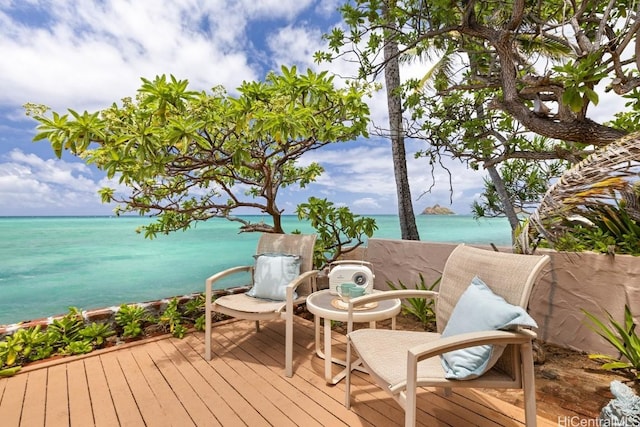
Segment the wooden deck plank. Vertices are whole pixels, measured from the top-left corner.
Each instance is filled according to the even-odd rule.
[[[159,427],[172,426],[167,414],[159,403],[144,377],[143,373],[131,352],[118,352],[117,357],[122,371],[143,419],[147,425],[154,425]]]
[[[118,361],[117,352],[107,353],[100,357],[111,395],[120,425],[143,425],[143,419],[136,402],[127,383],[126,379]]]
[[[219,425],[210,409],[200,397],[198,393],[184,377],[172,360],[173,355],[167,355],[161,347],[164,343],[159,341],[150,346],[145,346],[148,352],[155,362],[162,374],[171,385],[172,389],[186,410],[189,416],[196,426],[211,425],[209,426]]]
[[[83,360],[89,389],[89,394],[91,401],[92,410],[96,427],[105,427],[114,426],[119,424],[118,418],[105,375],[100,357],[91,357]]]
[[[378,387],[374,386],[366,379],[361,382],[366,388],[358,390],[358,380],[354,377],[355,381],[352,385],[352,396],[363,394],[367,397],[363,405],[357,407],[353,406],[354,414],[363,418],[373,425],[395,425],[398,419],[403,419],[404,413],[396,403]],[[344,382],[341,382],[334,386],[327,386],[324,380],[324,361],[315,355],[314,333],[312,328],[298,328],[295,342],[310,343],[302,347],[303,354],[311,357],[310,364],[313,368],[312,377],[322,389],[331,388],[333,392],[335,403],[344,408],[345,393]],[[334,352],[333,356],[344,359],[345,355],[341,349],[346,348],[345,337],[333,332],[332,339]],[[274,340],[284,343],[284,327],[265,329],[265,335],[270,335],[269,339],[265,339],[265,345]],[[426,425],[437,425],[435,420],[429,413],[424,413],[420,420]],[[342,367],[334,366],[333,374],[337,374]],[[367,405],[368,400],[374,401],[376,405]]]
[[[324,380],[324,362],[315,355],[314,336],[313,328],[297,328],[294,333],[296,343],[303,343],[295,351],[302,351],[302,356],[294,352],[294,357],[310,357],[308,364],[313,367],[307,380],[314,381],[321,390],[332,390],[331,395],[334,403],[344,412],[344,382],[334,386],[327,386]],[[372,386],[370,382],[364,381],[371,392],[365,390],[365,394],[376,393],[378,398],[371,397],[371,401],[375,401],[375,405],[361,405],[357,407],[353,406],[354,411],[348,411],[355,416],[359,417],[371,425],[397,425],[399,419],[403,419],[404,414],[396,403],[378,387]],[[255,341],[264,340],[265,350],[273,353],[274,360],[282,367],[283,361],[282,349],[284,345],[284,324],[278,326],[272,326],[268,328],[263,328],[263,332],[256,334]],[[420,421],[427,425],[449,425],[447,424],[437,424],[437,421],[426,412]],[[332,333],[332,340],[335,346],[346,345],[343,337]],[[295,373],[296,377],[304,374],[299,368]],[[273,341],[279,342],[282,347],[273,346]],[[338,372],[338,368],[334,368],[334,374]],[[335,353],[340,358],[340,352]],[[358,386],[356,382],[353,391]],[[306,362],[303,366],[307,366]]]
[[[206,364],[198,364],[199,355],[195,353],[191,347],[182,340],[171,342],[175,349],[175,355],[172,359],[186,380],[197,390],[199,395],[205,398],[205,402],[212,410],[213,416],[222,424],[240,425],[243,423],[241,419],[233,409],[229,403],[233,404],[233,401],[227,402],[216,387],[212,386],[205,378],[206,374],[199,369],[210,370],[210,366]],[[168,354],[166,348],[164,352]],[[250,405],[245,405],[250,408]]]
[[[252,322],[236,322],[216,325],[212,361],[203,360],[204,334],[192,333],[182,340],[171,338],[151,340],[77,358],[28,367],[14,377],[0,379],[0,424],[4,427],[16,427],[21,425],[42,425],[42,410],[53,426],[53,415],[62,406],[59,425],[77,424],[74,420],[84,419],[84,425],[91,425],[92,417],[96,426],[165,426],[236,425],[259,426],[276,425],[306,426],[315,425],[402,426],[405,415],[396,402],[371,382],[368,375],[361,373],[354,374],[352,386],[353,405],[350,411],[344,407],[344,381],[332,386],[325,385],[324,361],[315,355],[313,323],[297,318],[294,327],[294,378],[284,378],[284,321],[264,322],[261,332],[256,333]],[[474,390],[457,390],[449,397],[438,391],[426,390],[419,395],[419,426],[446,426],[475,425],[485,427],[523,427],[523,410]],[[332,334],[335,356],[344,356],[344,335]],[[539,417],[539,426],[545,427],[556,424]]]
[[[28,376],[23,374],[0,380],[6,382],[2,400],[0,402],[0,420],[8,426],[18,426],[22,415],[24,398]]]
[[[285,412],[289,408],[285,405],[278,405],[282,403],[278,392],[272,387],[261,382],[250,366],[259,364],[250,355],[237,351],[237,344],[246,342],[247,337],[252,336],[255,331],[237,327],[234,328],[233,345],[229,345],[224,334],[219,332],[217,338],[212,345],[212,351],[215,357],[224,358],[227,363],[219,366],[225,371],[220,371],[223,377],[227,379],[233,386],[241,390],[246,399],[253,404],[261,415],[272,425],[287,426],[295,425]],[[225,325],[223,330],[227,330],[234,323]]]
[[[24,408],[20,423],[21,426],[36,426],[45,424],[45,409],[46,401],[47,379],[47,370],[39,370],[27,374],[27,380],[24,398],[24,402],[28,402],[28,408]]]
[[[313,400],[319,403],[319,408],[328,409],[334,418],[336,413],[344,412],[344,392],[333,386],[328,386],[324,379],[324,363],[315,356],[313,344],[313,334],[304,336],[304,328],[300,331],[296,324],[294,331],[297,343],[310,343],[294,350],[294,359],[304,361],[295,371],[294,377],[288,381],[296,384],[299,392],[314,396]],[[281,350],[283,347],[274,346],[273,341],[281,342],[284,346],[284,330],[268,328],[264,328],[252,341],[243,344],[255,349],[253,353],[258,357],[262,357],[265,363],[270,359],[273,373],[281,376],[283,371],[284,358]],[[351,426],[360,418],[357,413],[347,412],[348,417],[330,421],[344,422]],[[364,417],[369,425],[385,425],[389,421],[387,417],[378,418],[374,417]],[[326,423],[331,420],[319,420]],[[303,382],[295,383],[301,378]]]
[[[179,425],[187,427],[196,427],[183,405],[172,389],[171,386],[163,376],[156,364],[149,354],[144,346],[131,348],[130,352],[135,359],[140,370],[150,388],[153,392],[158,405],[163,409],[163,413],[172,426]]]
[[[94,424],[94,419],[86,373],[84,367],[84,363],[74,366],[74,369],[68,369],[67,373],[69,400],[70,424],[73,427],[81,427]]]
[[[283,367],[279,357],[273,357],[266,350],[275,346],[264,346],[260,340],[255,339],[244,341],[242,350],[255,359],[257,365],[248,365],[252,368],[258,367],[255,371],[256,376],[282,393],[281,400],[290,402],[286,405],[288,415],[293,419],[303,419],[307,416],[309,426],[344,425],[343,421],[332,414],[327,417],[327,411],[318,405],[310,396],[312,389],[306,381],[300,383],[299,377],[287,378],[283,376]],[[223,334],[229,340],[226,345],[232,345],[233,335]],[[237,355],[240,349],[235,349]],[[262,332],[256,334],[262,335]]]
[[[48,370],[47,383],[47,387],[45,419],[45,425],[55,427],[69,426],[69,412],[68,397],[67,368],[67,364],[55,365]]]
[[[217,392],[210,401],[214,406],[218,404],[218,399],[225,402],[231,406],[235,414],[241,418],[242,422],[249,426],[268,426],[270,425],[254,406],[245,397],[238,388],[232,384],[233,380],[225,377],[225,373],[231,369],[223,358],[213,357],[209,363],[202,358],[202,352],[204,348],[203,341],[192,334],[188,336],[182,343],[178,343],[178,347],[184,348],[190,355],[189,359],[193,360],[194,366],[201,374],[210,386]]]

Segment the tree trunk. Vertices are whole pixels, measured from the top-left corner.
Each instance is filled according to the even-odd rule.
[[[402,116],[402,101],[399,93],[400,81],[400,75],[398,58],[399,52],[398,46],[390,32],[395,30],[397,24],[390,17],[387,21],[390,29],[385,35],[384,55],[385,65],[384,70],[388,107],[390,134],[398,203],[398,209],[401,233],[401,239],[406,240],[420,240],[413,209],[407,169]],[[388,18],[388,5],[383,11]]]
[[[493,165],[486,168],[498,194],[502,203],[503,211],[509,222],[512,232],[512,242],[515,237],[515,232],[519,225],[519,221],[511,200],[503,182],[502,178],[497,170]]]

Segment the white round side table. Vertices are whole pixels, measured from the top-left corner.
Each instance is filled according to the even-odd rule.
[[[346,369],[332,377],[332,362],[346,367],[346,361],[331,357],[331,321],[338,321],[347,322],[347,316],[348,312],[338,295],[332,294],[328,289],[312,293],[306,298],[306,306],[309,312],[314,314],[315,332],[315,342],[316,354],[325,360],[325,379],[328,384],[336,384],[346,376]],[[377,302],[375,306],[368,308],[366,304],[363,309],[356,309],[353,314],[353,322],[358,323],[369,322],[371,328],[375,328],[377,321],[392,319],[391,329],[395,329],[396,316],[401,312],[401,302],[398,298]],[[324,349],[321,345],[320,334],[320,322],[321,318],[324,324]]]

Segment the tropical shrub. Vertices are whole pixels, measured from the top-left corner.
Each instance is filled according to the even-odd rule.
[[[123,338],[134,338],[142,336],[146,325],[157,322],[161,330],[172,333],[175,337],[182,338],[186,334],[188,325],[195,323],[196,328],[204,329],[204,296],[200,295],[181,306],[177,298],[171,300],[162,314],[156,319],[143,307],[136,305],[122,305],[117,312],[115,325],[94,322],[86,324],[80,309],[71,306],[67,315],[54,320],[44,331],[40,325],[29,328],[19,329],[10,335],[0,338],[0,377],[15,375],[24,364],[46,358],[55,354],[64,355],[84,354],[105,346],[108,338],[118,334]]]
[[[554,246],[556,250],[576,252],[585,251],[591,251],[600,253],[640,255],[640,225],[637,220],[632,217],[626,207],[626,202],[622,200],[613,205],[606,205],[586,206],[582,216],[592,224],[579,224],[568,229],[563,233]]]
[[[582,310],[590,321],[590,327],[601,336],[618,351],[618,357],[614,357],[602,354],[590,354],[588,358],[604,361],[602,368],[608,370],[625,370],[631,373],[634,377],[636,381],[640,379],[640,339],[637,334],[636,329],[636,325],[628,305],[625,305],[624,316],[624,321],[622,324],[617,322],[608,311],[606,313],[609,326],[590,313],[585,310]]]
[[[183,338],[187,331],[187,328],[182,323],[183,319],[178,307],[178,298],[173,298],[168,304],[164,311],[158,319],[159,325],[167,332],[171,333],[174,337]]]
[[[191,299],[184,304],[184,313],[186,317],[192,321],[195,329],[199,331],[204,331],[205,327],[205,296],[201,294],[196,297]]]
[[[122,331],[123,338],[135,338],[141,336],[143,333],[143,328],[145,324],[149,323],[153,320],[151,315],[142,307],[137,305],[130,305],[123,304],[120,307],[116,315],[116,324]]]
[[[81,332],[84,327],[84,320],[80,310],[75,307],[70,307],[68,313],[61,318],[55,320],[47,328],[48,333],[50,334],[54,349],[58,352],[66,354],[76,354],[73,349],[80,349],[80,347],[73,343],[80,341],[84,341]]]
[[[109,325],[92,322],[90,325],[86,326],[80,331],[80,335],[89,343],[93,346],[98,348],[104,345],[108,337],[115,335],[116,332]]]
[[[432,329],[435,324],[434,300],[426,298],[407,298],[406,301],[402,309],[403,313],[413,316],[420,321],[425,330]],[[425,284],[425,280],[421,272],[419,275],[420,282],[415,285],[415,290],[424,290],[433,291],[440,282],[441,277],[428,286]],[[393,290],[405,290],[409,288],[401,281],[399,280],[397,285],[390,281],[385,282]]]

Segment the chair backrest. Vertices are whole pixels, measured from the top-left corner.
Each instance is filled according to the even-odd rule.
[[[450,317],[452,310],[462,294],[467,288],[476,275],[490,287],[494,293],[501,296],[508,302],[514,305],[518,305],[526,309],[532,289],[538,275],[549,260],[548,255],[527,255],[486,250],[464,245],[459,245],[453,251],[447,260],[439,286],[439,294],[436,304],[436,316],[437,330],[441,333],[444,329]]]
[[[313,269],[313,255],[316,238],[316,234],[285,234],[263,233],[260,238],[256,250],[256,254],[269,253],[278,253],[301,256],[300,272],[303,273]],[[309,280],[299,286],[296,291],[300,297],[308,295],[312,292],[311,280]]]

